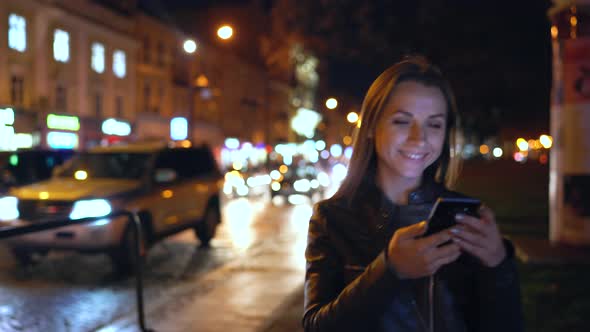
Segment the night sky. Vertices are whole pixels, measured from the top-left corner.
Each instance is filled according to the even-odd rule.
[[[467,122],[472,121],[472,126],[481,132],[502,130],[537,135],[548,130],[551,74],[550,23],[546,13],[551,4],[549,0],[492,1],[444,0],[417,1],[292,0],[293,6],[288,15],[296,20],[287,26],[313,41],[308,44],[320,58],[320,98],[328,95],[345,96],[360,101],[373,79],[384,69],[408,53],[420,53],[426,55],[439,65],[449,78],[455,90],[460,110]],[[248,8],[249,1],[139,0],[142,6],[204,39],[213,41],[215,25],[222,21],[235,22],[238,33],[232,51],[247,55],[255,52],[259,34],[268,34],[268,21],[259,15],[269,14],[275,0],[256,0],[263,12],[255,14]]]

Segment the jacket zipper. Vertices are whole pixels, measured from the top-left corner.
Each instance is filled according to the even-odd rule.
[[[412,300],[412,305],[422,327],[423,331],[428,332],[434,332],[434,292],[435,280],[434,275],[429,276],[428,283],[428,297],[427,301],[428,311],[428,322],[426,322],[422,314],[419,309],[415,300]]]

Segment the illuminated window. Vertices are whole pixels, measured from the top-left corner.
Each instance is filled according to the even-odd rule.
[[[10,48],[23,53],[26,49],[26,21],[24,17],[14,14],[9,14],[9,20],[8,43]]]
[[[64,62],[64,63],[69,61],[70,53],[70,46],[69,41],[70,37],[68,32],[57,28],[54,32],[53,51],[54,59],[60,62]]]
[[[92,51],[91,60],[91,66],[94,71],[98,73],[103,73],[105,68],[105,49],[103,44],[96,42],[92,44],[91,53]]]
[[[115,75],[119,78],[124,78],[126,74],[126,56],[124,51],[120,50],[115,50],[113,54],[113,71]]]

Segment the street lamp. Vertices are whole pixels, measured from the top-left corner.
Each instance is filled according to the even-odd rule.
[[[217,33],[218,37],[224,40],[228,40],[229,39],[233,36],[233,29],[231,26],[227,25],[222,25],[224,26],[219,27],[217,31]]]
[[[330,98],[326,100],[325,104],[328,109],[332,110],[336,108],[338,104],[337,100],[334,98]]]
[[[347,116],[347,120],[349,123],[353,123],[353,124],[357,122],[359,118],[358,114],[355,112],[349,112]]]
[[[193,54],[196,50],[197,49],[197,45],[195,41],[191,39],[188,39],[184,41],[183,46],[184,51],[189,54]]]

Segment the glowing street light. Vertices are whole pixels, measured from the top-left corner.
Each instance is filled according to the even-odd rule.
[[[338,104],[337,100],[334,98],[330,98],[326,100],[325,104],[328,109],[332,109],[331,110],[336,108]]]
[[[518,147],[520,151],[528,151],[529,147],[529,145],[527,141],[523,138],[518,138],[516,142],[516,144]]]
[[[191,54],[195,52],[197,48],[197,45],[195,41],[191,39],[186,39],[183,44],[183,48],[186,53]]]
[[[357,122],[359,118],[358,114],[355,112],[349,112],[347,116],[347,120],[349,123],[353,123],[353,124]]]
[[[226,40],[230,39],[233,35],[233,29],[231,26],[227,25],[222,25],[217,31],[217,33],[218,37],[224,40]]]
[[[499,158],[503,155],[503,151],[500,147],[496,147],[493,149],[493,153],[494,157]]]
[[[541,135],[539,139],[540,142],[542,146],[546,149],[547,149],[551,148],[553,141],[552,137],[547,135]]]

